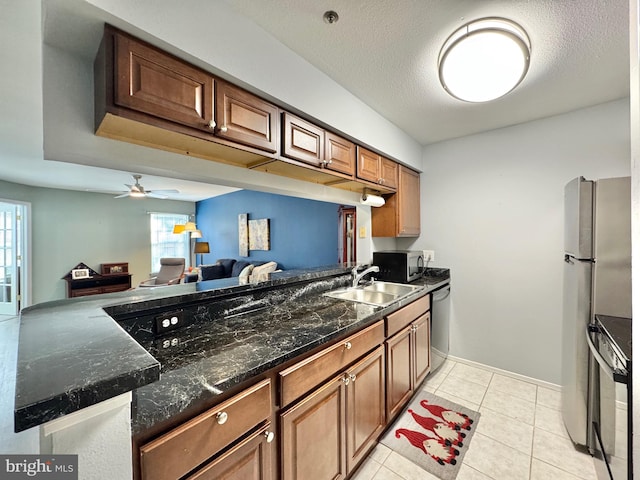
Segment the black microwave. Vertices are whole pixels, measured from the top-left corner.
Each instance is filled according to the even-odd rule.
[[[404,283],[408,283],[418,279],[422,276],[424,268],[424,261],[422,251],[400,250],[392,250],[388,251],[373,252],[373,265],[379,266],[380,270],[375,276],[379,280]]]

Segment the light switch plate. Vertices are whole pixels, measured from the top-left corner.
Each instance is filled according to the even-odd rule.
[[[359,238],[366,238],[366,228],[365,226],[361,226],[359,229]]]

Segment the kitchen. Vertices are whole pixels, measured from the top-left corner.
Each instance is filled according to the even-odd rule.
[[[554,384],[559,384],[560,338],[547,336],[558,325],[561,308],[561,264],[556,260],[562,256],[562,188],[568,180],[580,174],[592,178],[620,176],[629,174],[629,146],[628,101],[624,98],[574,112],[489,132],[421,147],[378,117],[367,132],[354,131],[354,135],[389,148],[389,153],[422,169],[423,236],[418,241],[373,239],[372,246],[358,249],[365,259],[372,250],[390,247],[432,248],[436,253],[435,265],[451,267],[456,283],[453,301],[452,354]],[[41,89],[41,72],[37,60],[32,71],[4,81],[31,79],[30,89],[20,88],[18,100],[7,98],[20,120],[6,132],[6,138],[21,138],[27,130],[30,136],[11,155],[22,155],[26,158],[42,156],[35,138],[43,134],[32,126],[41,124],[39,100],[30,94]],[[325,98],[297,100],[277,93],[288,88],[280,78],[272,88],[263,84],[249,59],[243,72],[232,70],[234,59],[225,58],[226,53],[218,51],[210,63],[299,106],[302,110],[313,112]],[[115,2],[108,8],[105,1],[103,7],[174,45],[180,46],[180,32],[161,32],[160,21],[146,12],[122,11]],[[18,38],[33,50],[33,58],[37,59],[40,42],[28,41],[29,34],[40,39],[40,22],[29,19],[31,31],[8,25],[2,29],[9,45]],[[62,61],[61,65],[76,63],[73,58],[46,46],[46,62]],[[51,135],[63,143],[78,131],[45,133],[45,148],[55,149]],[[325,116],[329,122],[343,114],[345,119],[336,119],[335,126],[357,122],[354,111]],[[220,23],[225,19],[246,24],[221,4]],[[330,81],[309,71],[318,88]],[[72,142],[70,148],[86,153],[96,143],[79,147]],[[280,52],[292,66],[298,62],[290,53]],[[93,142],[86,131],[79,139],[83,142]],[[199,53],[199,47],[182,45],[184,49]],[[167,16],[180,18],[179,12],[165,11]],[[17,59],[9,56],[5,64],[18,64]],[[45,92],[52,87],[45,74]],[[47,102],[57,100],[51,95],[44,95]],[[169,157],[153,153],[165,162]],[[336,87],[330,84],[329,91],[334,93]]]

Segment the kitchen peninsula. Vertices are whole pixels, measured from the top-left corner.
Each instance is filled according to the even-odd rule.
[[[340,355],[349,367],[361,357],[355,339],[368,339],[375,352],[384,350],[383,319],[393,312],[415,304],[431,292],[449,281],[448,269],[418,282],[425,288],[384,308],[325,297],[324,292],[347,285],[351,281],[350,269],[337,266],[273,274],[269,281],[254,285],[241,285],[237,278],[125,292],[43,304],[23,310],[21,320],[16,391],[15,422],[16,432],[41,424],[45,435],[58,429],[46,427],[132,392],[132,404],[124,410],[130,418],[129,434],[133,439],[133,449],[123,453],[118,461],[136,478],[153,478],[145,475],[144,459],[145,447],[164,437],[163,433],[194,422],[220,403],[229,404],[245,391],[262,396],[268,404],[268,414],[247,430],[270,434],[264,427],[277,421],[279,409],[294,404],[280,397],[279,378],[282,383],[282,372],[308,358],[314,358],[336,343],[350,345]],[[178,319],[177,329],[162,331],[158,323],[165,317]],[[181,477],[200,464],[194,463],[175,473]],[[127,397],[116,406],[119,412]],[[368,346],[360,353],[370,355]]]

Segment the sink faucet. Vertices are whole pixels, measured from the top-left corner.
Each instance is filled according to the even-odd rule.
[[[353,287],[357,287],[361,279],[366,275],[370,273],[377,272],[381,271],[380,270],[378,266],[373,265],[366,269],[362,272],[358,274],[358,266],[354,267],[352,270],[353,281],[352,284]]]

